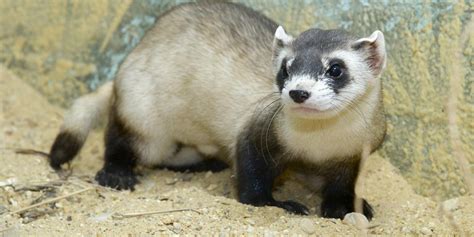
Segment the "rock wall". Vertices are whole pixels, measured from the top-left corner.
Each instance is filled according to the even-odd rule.
[[[385,33],[389,58],[388,68],[383,77],[386,109],[389,122],[388,137],[381,150],[381,154],[397,166],[418,192],[427,196],[444,197],[456,196],[467,192],[458,164],[458,156],[468,159],[467,169],[472,175],[474,159],[474,79],[473,75],[474,25],[472,17],[473,6],[471,1],[405,1],[385,0],[370,2],[365,0],[353,1],[346,0],[326,1],[242,0],[241,2],[262,12],[283,25],[291,32],[296,34],[310,27],[333,28],[343,28],[361,36],[366,36],[378,28]],[[148,28],[152,26],[157,17],[167,9],[184,1],[158,0],[44,0],[40,1],[16,0],[2,0],[0,6],[0,62],[5,65],[43,94],[52,102],[66,107],[74,98],[95,88],[106,80],[112,80],[122,60],[139,41]]]

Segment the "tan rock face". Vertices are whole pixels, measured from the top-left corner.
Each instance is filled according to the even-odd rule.
[[[380,153],[396,165],[418,193],[441,198],[452,197],[467,193],[456,158],[463,157],[468,161],[466,171],[473,173],[474,153],[474,78],[473,74],[474,28],[469,2],[463,1],[422,4],[393,1],[377,1],[366,4],[362,1],[347,3],[343,1],[268,1],[242,0],[243,3],[261,11],[285,26],[291,32],[298,33],[312,26],[327,28],[341,27],[361,36],[366,36],[378,28],[385,33],[389,57],[387,69],[382,78],[385,91],[385,104],[389,125],[387,138]],[[108,79],[112,79],[124,57],[137,44],[144,33],[153,23],[157,16],[173,5],[175,1],[114,1],[110,0],[90,1],[51,1],[47,3],[23,0],[19,1],[0,1],[0,62],[12,70],[55,104],[66,106],[73,99]]]

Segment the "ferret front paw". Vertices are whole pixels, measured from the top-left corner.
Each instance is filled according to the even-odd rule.
[[[118,169],[103,168],[96,174],[95,179],[100,185],[113,188],[119,190],[129,190],[134,191],[134,186],[139,182],[136,176],[133,172],[128,170]]]
[[[321,207],[321,212],[323,217],[328,218],[336,218],[343,219],[346,214],[350,213],[355,211],[354,206],[354,202],[353,198],[344,198],[342,199],[327,199],[322,202]],[[373,209],[369,203],[363,198],[363,211],[368,220],[371,220],[373,216]]]

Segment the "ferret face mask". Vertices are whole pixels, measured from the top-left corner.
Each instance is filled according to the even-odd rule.
[[[311,29],[302,33],[296,40],[281,27],[276,30],[273,45],[273,69],[276,76],[276,85],[281,95],[282,103],[287,114],[298,117],[313,119],[325,119],[330,118],[351,107],[359,98],[363,96],[378,83],[378,79],[386,64],[386,57],[384,37],[381,31],[376,31],[368,37],[359,39],[353,37],[343,31],[337,30],[327,30]]]

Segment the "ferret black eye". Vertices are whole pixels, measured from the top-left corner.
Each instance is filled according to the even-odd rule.
[[[341,76],[343,73],[342,67],[338,64],[334,64],[327,70],[326,74],[333,78],[337,78]]]
[[[286,63],[286,60],[284,60],[281,66],[281,69],[280,69],[282,77],[285,78],[286,78],[290,75],[288,75],[288,71]]]

